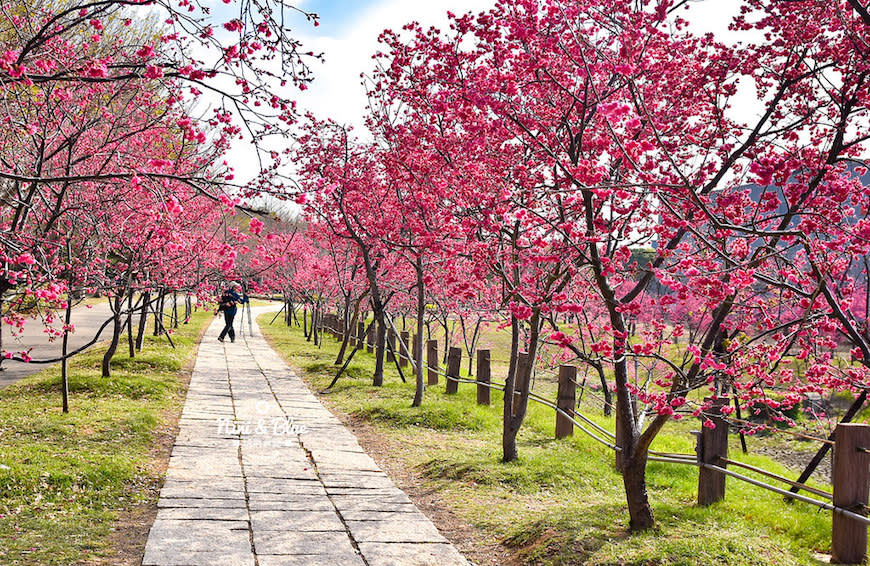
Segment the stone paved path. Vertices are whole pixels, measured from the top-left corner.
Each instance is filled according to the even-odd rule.
[[[157,516],[149,535],[142,564],[146,566],[431,566],[465,565],[469,564],[360,447],[353,435],[326,409],[266,343],[255,324],[252,337],[245,322],[244,333],[233,343],[217,343],[220,320],[214,321],[201,344],[164,485],[159,498]]]

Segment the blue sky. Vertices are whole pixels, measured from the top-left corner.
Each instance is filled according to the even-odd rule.
[[[320,26],[317,31],[324,35],[337,35],[343,33],[345,27],[353,23],[360,14],[379,2],[375,0],[308,0],[300,4],[300,8],[310,12],[316,12],[320,17]]]

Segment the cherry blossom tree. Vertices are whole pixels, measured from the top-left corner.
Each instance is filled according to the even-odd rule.
[[[758,234],[758,228],[740,228],[772,202],[766,197],[753,208],[745,178],[778,174],[782,179],[805,179],[788,185],[786,192],[797,191],[784,214],[769,214],[766,246],[785,244],[796,235],[788,228],[822,183],[829,167],[860,150],[864,132],[847,141],[866,97],[864,58],[851,54],[865,24],[850,19],[850,12],[818,3],[789,3],[787,8],[748,2],[756,24],[737,18],[735,29],[756,28],[769,36],[759,43],[727,47],[710,36],[694,37],[686,21],[670,13],[671,2],[651,2],[649,6],[619,1],[499,3],[492,12],[452,18],[450,34],[408,26],[402,36],[386,32],[385,88],[398,101],[429,115],[433,133],[447,124],[477,165],[458,168],[452,203],[457,211],[472,209],[479,202],[488,214],[477,214],[478,235],[503,227],[505,251],[474,256],[507,276],[514,320],[529,320],[529,355],[535,355],[542,313],[582,307],[588,299],[598,301],[604,322],[595,321],[592,330],[599,339],[588,346],[597,361],[614,372],[617,406],[617,438],[632,528],[643,529],[654,524],[643,478],[650,445],[667,421],[681,417],[688,391],[725,381],[751,383],[752,396],[770,408],[792,405],[797,397],[775,400],[762,391],[774,382],[757,373],[759,355],[781,360],[787,350],[763,342],[774,324],[759,326],[767,297],[753,285],[766,248],[754,247],[744,236]],[[643,341],[629,342],[631,324],[644,310],[668,303],[700,307],[694,311],[689,343],[680,343],[680,325],[643,329]],[[759,94],[761,112],[749,123],[729,111],[732,98],[740,85],[750,80]],[[656,259],[644,266],[632,260],[632,247],[656,244]],[[523,420],[505,424],[505,460],[515,458],[515,430]],[[825,329],[823,318],[798,316],[789,325]],[[843,41],[820,41],[821,30],[814,21],[824,21]],[[628,360],[644,361],[647,376],[629,376]],[[850,78],[831,88],[829,72]],[[752,348],[741,348],[740,334],[752,335]],[[642,401],[647,409],[637,415],[632,408],[633,398]],[[808,17],[793,18],[794,4],[799,4]],[[468,171],[482,171],[471,183],[462,182]],[[479,236],[480,249],[498,240]],[[557,331],[551,338],[558,343],[571,337]],[[708,402],[694,408],[699,416],[711,406]],[[505,394],[512,394],[512,366]],[[654,280],[661,287],[657,293],[648,292]]]
[[[71,279],[88,280],[87,272],[70,278],[70,268],[94,271],[98,266],[133,274],[132,254],[160,264],[178,256],[149,247],[150,235],[180,251],[184,220],[167,227],[165,216],[183,210],[204,210],[196,204],[178,204],[195,198],[234,203],[233,174],[218,157],[244,132],[258,149],[264,171],[276,154],[262,147],[269,135],[286,135],[295,115],[293,101],[275,93],[289,82],[302,89],[311,78],[299,45],[284,26],[284,14],[297,9],[278,0],[238,5],[234,15],[198,2],[171,3],[112,0],[84,3],[47,0],[6,4],[0,12],[0,95],[4,101],[0,142],[0,238],[3,267],[0,290],[7,325],[19,327],[28,315],[41,311],[49,322]],[[73,225],[79,230],[83,221],[93,228],[89,239],[76,239],[88,252],[96,246],[95,263],[70,262],[64,232]],[[92,219],[111,222],[111,212],[136,211],[125,218],[124,251],[107,238],[113,225],[94,226]],[[191,105],[206,92],[215,106],[209,111]],[[46,309],[24,311],[21,307],[34,296]],[[113,209],[87,212],[79,203],[89,202]],[[106,277],[106,288],[117,289],[117,273]],[[216,268],[231,267],[231,258],[225,256]],[[146,271],[156,275],[163,268],[152,265]],[[75,254],[87,258],[84,248]]]

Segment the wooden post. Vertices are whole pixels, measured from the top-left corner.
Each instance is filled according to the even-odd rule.
[[[486,349],[481,349],[477,351],[477,404],[490,406],[490,389],[488,385],[491,379],[490,364],[490,350]]]
[[[369,353],[373,353],[376,340],[376,328],[377,324],[375,322],[369,326],[367,334],[366,351]]]
[[[399,357],[399,367],[406,367],[408,364],[407,352],[411,350],[408,346],[410,343],[410,337],[408,331],[400,331],[400,338],[401,344],[397,350],[397,354]]]
[[[446,394],[454,394],[458,392],[458,382],[455,378],[459,378],[462,350],[457,347],[451,347],[449,350],[447,365]]]
[[[438,373],[439,368],[438,355],[438,340],[427,340],[427,364],[428,368],[427,375],[427,385],[438,385]]]
[[[364,346],[366,330],[366,324],[363,322],[358,322],[357,327],[357,341],[356,350],[362,350]]]
[[[419,350],[419,346],[416,333],[411,336],[411,354],[415,364],[418,359]]]
[[[713,404],[709,410],[708,416],[715,426],[715,428],[702,427],[701,433],[698,437],[698,443],[697,452],[701,463],[714,465],[724,468],[726,463],[720,461],[720,458],[727,458],[728,450],[728,424],[721,415],[720,410],[729,401],[726,397],[712,400]],[[720,472],[699,467],[698,494],[698,505],[708,505],[725,498],[726,475]],[[705,402],[712,401],[708,397]]]
[[[577,367],[566,365],[560,365],[558,377],[558,389],[557,406],[563,411],[573,418],[576,405],[576,383]],[[556,412],[555,437],[558,439],[573,435],[573,422],[562,413]]]
[[[868,504],[868,491],[870,491],[870,455],[866,452],[870,447],[870,425],[849,423],[841,423],[836,426],[835,437],[833,475],[833,505],[861,514],[861,507]],[[834,512],[832,528],[832,561],[839,563],[862,563],[866,555],[868,536],[867,525]]]
[[[530,355],[526,352],[519,352],[518,357],[514,393],[512,401],[512,415],[518,415],[521,401],[521,391],[529,381],[531,374]]]
[[[388,344],[386,354],[386,362],[395,362],[395,357],[394,353],[396,350],[396,335],[394,330],[390,328],[387,335],[387,340]]]

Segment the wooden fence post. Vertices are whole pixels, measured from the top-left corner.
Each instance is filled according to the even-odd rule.
[[[411,336],[411,354],[415,365],[418,359],[419,347],[416,333]]]
[[[399,357],[399,367],[405,367],[408,365],[407,352],[410,351],[409,345],[410,343],[410,337],[408,331],[401,331],[399,339],[400,339],[400,345],[396,352]]]
[[[702,427],[698,440],[697,452],[702,464],[709,464],[724,468],[726,464],[719,459],[728,457],[728,438],[729,426],[720,413],[721,408],[728,403],[729,399],[725,398],[712,400],[713,405],[709,408],[708,416],[715,426],[715,428]],[[698,505],[708,505],[725,498],[726,476],[720,472],[699,467],[698,494]],[[707,398],[704,402],[710,402],[711,398]]]
[[[558,376],[558,387],[557,406],[563,411],[573,418],[576,405],[576,383],[577,367],[566,365],[560,365]],[[558,439],[573,435],[573,422],[567,417],[561,413],[556,412],[555,437]]]
[[[835,437],[833,475],[833,505],[861,514],[861,507],[868,504],[868,491],[870,491],[870,455],[866,452],[870,447],[870,424],[841,423],[836,426]],[[839,563],[862,563],[866,555],[868,535],[868,525],[834,512],[832,528],[832,561]]]
[[[376,331],[377,323],[375,322],[369,326],[367,333],[366,346],[366,351],[369,353],[373,353],[376,340]]]
[[[396,334],[394,330],[390,328],[387,334],[387,340],[388,344],[386,354],[386,362],[395,362],[396,342]]]
[[[512,403],[512,415],[518,414],[521,400],[521,391],[529,381],[531,376],[531,370],[530,357],[528,352],[520,352],[518,355],[514,392]]]
[[[447,365],[446,394],[454,394],[458,392],[458,381],[455,379],[459,377],[462,351],[459,347],[451,347],[449,350]]]
[[[428,368],[427,377],[427,385],[438,385],[438,373],[439,368],[438,355],[438,340],[428,340],[427,345],[427,364]]]
[[[491,380],[490,362],[491,364],[490,350],[486,349],[481,349],[477,351],[477,404],[490,406],[490,389],[488,386]]]
[[[364,322],[358,322],[357,327],[357,343],[356,350],[362,350],[364,346],[366,330],[366,326]]]

